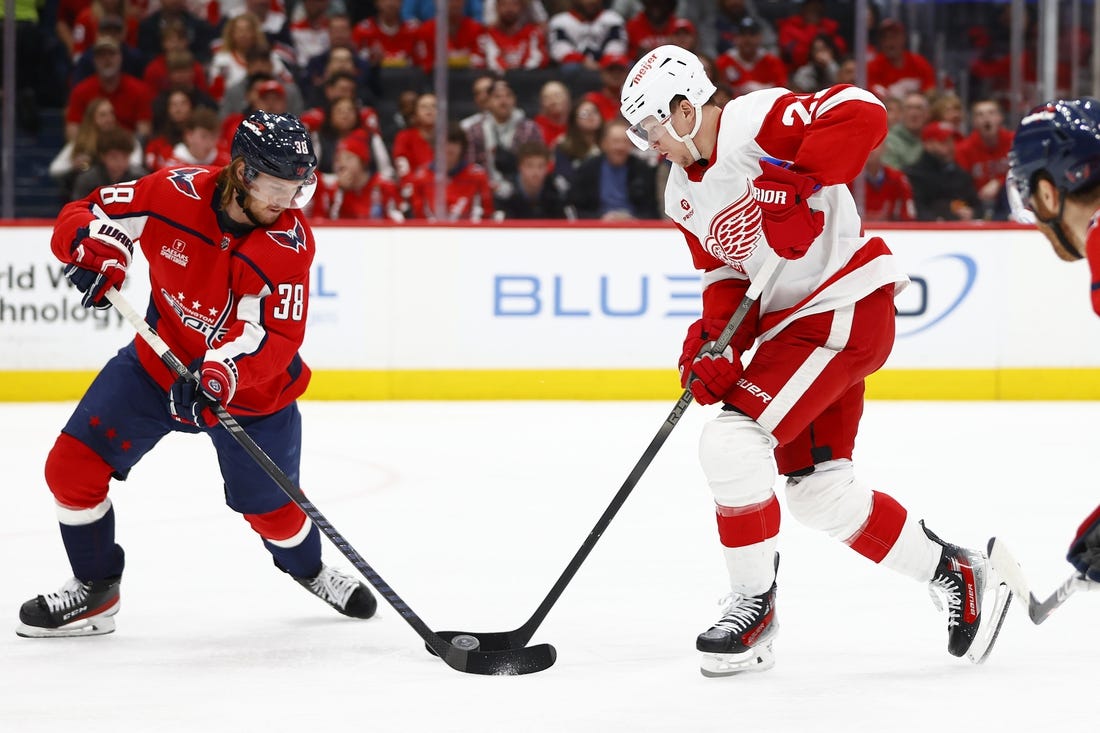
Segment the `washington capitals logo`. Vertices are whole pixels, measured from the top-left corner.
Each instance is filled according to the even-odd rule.
[[[300,221],[296,221],[292,229],[284,231],[268,230],[267,233],[278,245],[294,250],[296,252],[305,249],[305,232]]]
[[[193,181],[194,177],[199,174],[206,171],[202,168],[189,167],[185,168],[178,168],[169,170],[169,179],[178,191],[187,196],[197,200],[200,198],[195,188]]]

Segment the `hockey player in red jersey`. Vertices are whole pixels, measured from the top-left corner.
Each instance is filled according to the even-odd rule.
[[[243,120],[232,142],[232,162],[226,167],[183,166],[166,168],[137,180],[102,187],[61,210],[50,245],[88,308],[107,308],[106,289],[122,285],[136,243],[148,261],[151,291],[146,318],[182,362],[190,364],[202,387],[176,377],[141,338],[130,343],[109,360],[80,401],[47,457],[44,475],[55,500],[61,535],[74,577],[58,590],[23,603],[17,634],[28,637],[85,636],[112,632],[125,555],[115,538],[115,514],[108,494],[110,479],[126,480],[131,468],[170,431],[204,433],[216,447],[227,504],[253,526],[278,567],[344,615],[368,619],[375,612],[376,600],[364,583],[322,564],[319,531],[220,425],[211,407],[220,402],[291,480],[298,483],[302,422],[296,401],[309,383],[310,371],[297,353],[304,337],[314,243],[309,225],[298,210],[313,194],[317,161],[308,132],[294,116],[256,111]]]
[[[1010,167],[1007,188],[1015,220],[1034,223],[1049,241],[1056,255],[1064,261],[1076,261],[1086,257],[1091,275],[1091,301],[1095,314],[1100,315],[1100,164],[1100,100],[1086,97],[1076,99],[1054,100],[1036,107],[1019,122],[1009,155]],[[1100,507],[1097,507],[1080,525],[1069,547],[1066,559],[1089,581],[1100,582]]]
[[[622,90],[622,111],[637,147],[654,150],[673,163],[665,194],[665,211],[685,235],[694,264],[703,274],[702,317],[689,327],[680,360],[683,382],[701,405],[722,404],[721,413],[705,425],[699,443],[700,464],[715,497],[718,532],[727,565],[731,592],[720,620],[697,638],[704,676],[721,676],[771,667],[777,629],[776,601],[780,507],[773,489],[777,471],[786,476],[787,509],[796,519],[841,541],[866,558],[928,585],[948,608],[948,651],[980,663],[991,650],[1011,596],[982,553],[942,541],[890,496],[858,480],[852,469],[853,446],[863,407],[864,379],[884,364],[894,339],[894,295],[909,282],[881,238],[864,236],[855,204],[845,184],[859,173],[868,154],[886,135],[886,111],[873,94],[844,84],[810,95],[779,88],[751,92],[720,107],[708,103],[715,90],[697,56],[677,47],[664,45],[636,62]],[[777,256],[786,260],[725,352],[695,358],[724,328],[754,277]],[[744,366],[740,355],[756,341],[757,350]]]

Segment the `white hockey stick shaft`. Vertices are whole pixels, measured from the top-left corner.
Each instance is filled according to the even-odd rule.
[[[1088,580],[1080,573],[1073,574],[1042,602],[1034,595],[1018,562],[1001,539],[991,538],[989,542],[989,559],[991,563],[1007,584],[1020,599],[1027,599],[1028,616],[1035,625],[1041,624],[1076,591],[1088,591],[1100,589],[1100,584]]]

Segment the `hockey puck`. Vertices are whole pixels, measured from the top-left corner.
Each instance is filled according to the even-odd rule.
[[[474,636],[467,634],[460,634],[455,636],[451,640],[451,644],[458,649],[466,651],[474,651],[478,649],[480,645],[479,640]]]

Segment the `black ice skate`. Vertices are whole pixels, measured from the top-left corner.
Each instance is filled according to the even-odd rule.
[[[298,583],[344,615],[356,618],[367,619],[374,615],[377,605],[377,601],[368,587],[357,579],[322,564],[322,568],[318,575],[312,578],[294,578]]]
[[[41,595],[24,603],[20,610],[20,624],[16,630],[17,635],[30,638],[72,637],[108,634],[116,630],[114,616],[120,608],[120,575],[104,580],[85,582],[75,578],[71,579],[56,593]]]
[[[761,595],[750,596],[732,594],[724,599],[725,607],[722,617],[715,625],[697,637],[697,649],[702,652],[701,673],[707,677],[723,677],[746,671],[763,671],[772,667],[775,661],[772,644],[778,630],[778,624],[775,614],[775,602],[777,587],[774,581],[771,588]]]
[[[941,611],[946,604],[948,615],[948,649],[951,654],[958,657],[966,656],[970,661],[979,664],[985,661],[993,648],[1013,595],[988,561],[985,553],[959,547],[943,541],[926,527],[922,520],[921,525],[928,537],[943,548],[939,563],[928,585],[933,601]]]

